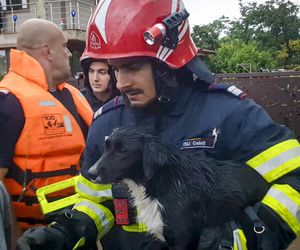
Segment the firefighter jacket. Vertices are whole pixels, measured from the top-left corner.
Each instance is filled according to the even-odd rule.
[[[11,93],[16,96],[21,105],[24,112],[25,122],[24,127],[16,143],[14,156],[13,160],[14,164],[10,169],[5,182],[9,193],[12,197],[15,213],[23,228],[33,224],[43,222],[43,216],[36,198],[36,189],[43,186],[65,179],[77,174],[82,153],[85,146],[85,139],[80,127],[71,113],[54,97],[48,91],[48,86],[44,72],[39,63],[23,51],[12,50],[11,55],[11,65],[8,73],[0,84],[0,88],[7,90]],[[92,118],[92,111],[88,103],[78,90],[72,86],[66,83],[62,83],[57,88],[61,90],[66,87],[71,94],[78,112],[87,125],[90,125]],[[66,193],[55,194],[63,197]],[[51,200],[56,197],[50,197]]]
[[[89,131],[85,153],[85,161],[81,174],[84,181],[85,190],[81,187],[82,192],[88,193],[86,203],[80,205],[91,208],[86,214],[95,219],[95,214],[104,214],[92,208],[97,206],[100,199],[98,195],[101,185],[96,185],[88,181],[88,170],[99,158],[103,152],[103,147],[106,136],[110,135],[113,129],[118,127],[147,126],[152,125],[156,132],[165,142],[175,145],[181,150],[187,150],[221,160],[234,160],[243,163],[254,169],[272,186],[261,202],[263,206],[273,215],[261,220],[270,220],[270,224],[276,224],[279,234],[272,237],[277,241],[280,249],[286,248],[300,232],[300,170],[300,146],[289,129],[282,125],[276,124],[260,106],[250,99],[244,98],[244,94],[237,87],[221,84],[212,84],[208,87],[185,83],[179,86],[175,100],[170,104],[157,104],[156,111],[154,106],[150,112],[146,110],[135,110],[124,104],[123,97],[117,97],[102,107],[95,115],[95,119]],[[102,244],[107,249],[143,249],[148,236],[135,233],[129,228],[114,226],[112,230],[103,238]],[[100,235],[104,234],[103,227],[99,221],[94,220]],[[136,231],[143,231],[143,227],[136,227]],[[105,192],[104,186],[101,192]],[[81,211],[87,211],[81,207]],[[121,240],[116,241],[116,237]]]

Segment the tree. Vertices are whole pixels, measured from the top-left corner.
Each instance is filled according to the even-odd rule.
[[[225,53],[225,48],[227,43],[228,50],[232,45],[232,41],[236,40],[242,42],[238,45],[242,46],[244,51],[246,51],[246,45],[250,45],[248,49],[255,47],[258,53],[262,54],[266,53],[266,60],[262,57],[263,61],[260,66],[254,66],[252,70],[272,69],[277,61],[278,67],[289,68],[294,68],[299,66],[299,54],[297,42],[300,38],[300,26],[299,9],[297,5],[287,0],[267,0],[264,4],[259,4],[255,2],[249,2],[243,3],[244,0],[239,0],[241,18],[234,20],[230,20],[224,16],[207,25],[200,26],[198,25],[194,26],[192,36],[198,47],[214,50],[218,53],[220,52]],[[212,65],[218,72],[234,72],[238,70],[234,68],[229,70],[227,66],[223,69],[220,65],[224,65],[224,61],[236,61],[237,58],[231,58],[234,54],[228,53],[228,59],[220,60],[217,65],[213,60],[217,60],[218,56],[211,56],[208,60],[208,64]],[[268,61],[270,57],[274,58],[272,64]],[[236,48],[241,52],[241,47]],[[253,55],[259,56],[253,51]]]
[[[286,44],[282,45],[282,49],[277,51],[277,60],[279,65],[285,65],[287,69],[289,69],[300,70],[300,39],[296,39],[298,40],[290,40],[287,48]]]
[[[228,20],[224,16],[219,19],[215,20],[211,23],[206,25],[196,25],[193,27],[193,31],[191,35],[197,47],[202,48],[213,50],[215,50],[220,47],[220,37],[223,32],[225,32],[226,28],[226,23]]]
[[[271,51],[275,56],[275,51],[279,50],[283,46],[285,46],[287,54],[286,60],[282,62],[284,66],[287,65],[289,58],[294,56],[290,47],[290,41],[300,39],[299,29],[300,25],[300,20],[298,16],[299,10],[296,4],[293,3],[288,0],[269,0],[262,4],[257,4],[256,2],[244,3],[240,0],[239,1],[241,18],[237,21],[231,23],[230,35],[241,40],[246,43],[255,41],[258,45],[260,49]]]
[[[236,73],[245,72],[244,64],[251,65],[251,71],[256,72],[263,71],[267,71],[271,70],[275,68],[275,64],[273,59],[272,54],[266,51],[259,51],[257,43],[252,42],[247,44],[236,39],[231,40],[228,38],[221,43],[221,47],[216,51],[216,55],[210,57],[208,63],[211,69],[216,73]]]

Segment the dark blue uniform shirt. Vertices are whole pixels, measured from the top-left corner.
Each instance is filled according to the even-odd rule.
[[[102,155],[105,136],[109,136],[113,129],[118,127],[139,126],[149,126],[159,122],[158,130],[156,131],[165,142],[175,145],[180,149],[185,150],[192,150],[199,153],[204,153],[207,155],[220,160],[236,160],[245,162],[267,148],[279,142],[293,137],[289,129],[273,122],[267,113],[253,101],[249,99],[240,99],[236,96],[223,90],[205,90],[189,86],[182,86],[180,89],[180,95],[177,101],[169,106],[169,110],[158,115],[152,114],[144,115],[122,104],[122,100],[117,101],[112,101],[103,107],[103,113],[94,120],[90,129],[87,140],[87,146],[85,152],[85,162],[82,170],[82,174],[88,177],[86,172],[99,158]]]

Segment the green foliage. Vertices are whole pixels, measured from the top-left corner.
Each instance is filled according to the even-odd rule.
[[[224,17],[223,17],[219,19],[212,22],[211,24],[199,26],[200,25],[195,25],[193,28],[193,33],[191,34],[193,39],[198,47],[207,48],[205,49],[215,50],[220,47],[220,37],[222,33],[225,29],[226,18]]]
[[[277,59],[279,65],[285,65],[287,69],[289,69],[300,68],[300,39],[296,39],[298,40],[291,40],[288,42],[288,46],[287,44],[282,45],[282,46],[281,50],[278,50],[276,59]]]
[[[239,0],[241,18],[234,20],[229,20],[223,17],[207,25],[200,26],[196,25],[193,31],[192,36],[198,47],[200,47],[214,50],[218,53],[223,53],[223,55],[211,56],[208,60],[208,64],[212,66],[217,72],[239,72],[244,70],[242,68],[236,69],[236,64],[253,62],[253,66],[252,71],[268,70],[273,68],[277,63],[277,67],[288,69],[298,67],[300,58],[299,52],[300,26],[299,9],[297,5],[288,0],[268,0],[262,4],[254,2],[249,2],[243,3],[243,0]],[[224,55],[230,57],[217,60],[218,56],[220,58]],[[238,47],[231,50],[233,44]],[[216,65],[216,61],[220,61],[221,65]],[[255,61],[261,57],[261,62]],[[235,40],[241,43],[232,42]],[[243,62],[240,60],[249,60]]]
[[[278,49],[290,40],[299,39],[299,33],[300,21],[297,15],[299,11],[298,6],[287,0],[269,0],[262,4],[258,4],[253,2],[243,4],[240,0],[240,11],[241,17],[239,21],[232,26],[232,33],[242,34],[242,39],[244,42],[255,41],[264,49]]]
[[[216,55],[210,57],[209,64],[213,71],[217,73],[231,73],[251,72],[269,71],[275,68],[275,64],[271,54],[266,51],[259,51],[257,43],[251,43],[247,44],[236,39],[235,40],[227,41],[221,44],[221,47],[217,51]]]

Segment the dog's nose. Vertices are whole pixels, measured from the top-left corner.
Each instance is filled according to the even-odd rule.
[[[97,168],[94,166],[92,166],[88,171],[88,173],[90,177],[91,180],[94,181],[97,179],[98,172],[97,174]]]

